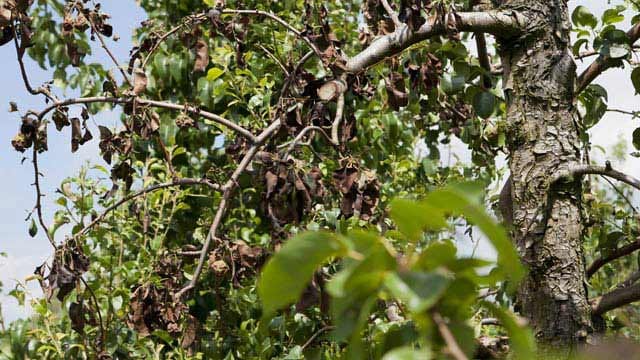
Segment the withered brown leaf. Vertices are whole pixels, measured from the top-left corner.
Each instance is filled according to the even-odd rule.
[[[195,53],[196,57],[194,65],[194,72],[204,72],[209,64],[209,56],[207,43],[204,40],[200,39],[195,43]]]

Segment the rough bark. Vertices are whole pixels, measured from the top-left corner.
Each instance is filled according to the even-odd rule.
[[[573,98],[576,68],[569,51],[570,24],[566,0],[511,0],[502,5],[524,13],[528,19],[526,34],[516,39],[499,39],[500,53],[504,67],[504,86],[507,103],[508,137],[509,141],[513,219],[512,236],[529,273],[519,290],[517,297],[517,309],[529,319],[538,340],[548,349],[565,351],[584,341],[591,329],[590,307],[586,297],[584,268],[581,239],[582,225],[580,202],[580,180],[552,184],[553,175],[579,163],[580,147]]]

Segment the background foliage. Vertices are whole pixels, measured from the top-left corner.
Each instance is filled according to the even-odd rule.
[[[94,164],[60,184],[54,223],[43,229],[35,212],[29,220],[29,235],[45,230],[58,246],[50,260],[37,269],[30,281],[41,281],[45,298],[30,298],[21,285],[9,292],[22,302],[31,301],[35,315],[12,323],[0,335],[0,357],[10,359],[41,358],[223,358],[357,358],[418,359],[456,355],[449,335],[465,356],[480,356],[477,345],[499,354],[505,352],[505,335],[516,358],[533,358],[533,336],[512,312],[511,295],[524,272],[505,232],[491,214],[498,201],[484,190],[502,179],[504,170],[496,168],[494,158],[504,151],[504,102],[499,75],[480,65],[469,35],[454,33],[414,45],[404,54],[382,61],[365,73],[349,77],[338,142],[333,144],[322,133],[330,133],[339,104],[318,98],[318,87],[336,75],[338,53],[356,54],[375,37],[389,32],[390,21],[378,1],[227,1],[223,8],[260,10],[275,14],[316,43],[322,55],[300,63],[310,47],[290,30],[265,15],[208,11],[223,4],[216,0],[140,0],[149,18],[136,30],[132,61],[119,69],[109,64],[86,63],[86,56],[113,39],[108,17],[94,1],[15,1],[27,7],[19,22],[17,48],[52,73],[52,82],[44,86],[46,96],[77,88],[82,97],[138,97],[187,105],[172,109],[127,103],[94,102],[84,105],[81,118],[70,117],[68,107],[58,106],[33,125],[26,109],[11,105],[23,118],[13,146],[36,162],[38,152],[46,150],[46,136],[70,135],[72,152],[87,141],[99,141],[102,154],[110,169]],[[626,188],[613,192],[594,179],[585,186],[586,213],[592,225],[585,235],[588,256],[594,259],[638,238],[638,219]],[[582,6],[572,14],[576,35],[573,55],[604,54],[623,66],[634,66],[632,46],[618,27],[627,6],[615,6],[598,19]],[[102,215],[108,209],[138,190],[189,178],[223,186],[250,148],[246,139],[215,121],[197,116],[201,110],[220,115],[256,134],[278,118],[283,123],[233,184],[237,189],[227,201],[224,189],[207,186],[168,186],[145,192]],[[591,148],[587,131],[607,112],[607,89],[592,84],[579,98],[583,147]],[[627,258],[606,266],[590,280],[589,292],[596,295],[607,291],[634,271],[638,261]],[[478,231],[488,238],[498,253],[496,262],[460,256],[456,249],[463,234],[475,236]],[[229,203],[196,287],[183,297],[175,296],[192,279],[216,209]],[[606,315],[605,324],[611,333],[638,337],[637,309],[633,307]],[[425,13],[468,8],[466,1],[402,1],[403,20],[421,21],[410,5],[422,6]],[[440,150],[456,137],[473,150],[471,164],[442,162]],[[121,126],[111,129],[92,122],[93,115],[113,106],[122,107]],[[309,133],[303,145],[291,141],[309,125],[323,130]],[[501,326],[482,326],[482,318],[498,318]],[[640,93],[640,71],[636,67],[631,79]],[[633,132],[634,144],[640,151],[640,132]],[[58,230],[71,223],[70,235]]]

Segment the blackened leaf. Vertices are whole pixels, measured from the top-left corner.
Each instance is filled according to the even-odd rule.
[[[67,115],[66,112],[60,109],[56,109],[52,116],[52,119],[55,125],[57,130],[60,131],[66,126],[70,125],[70,123]]]
[[[9,112],[16,112],[18,111],[18,107],[16,102],[10,101],[9,104]]]
[[[77,118],[72,118],[71,121],[72,131],[72,135],[71,144],[72,152],[76,152],[77,151],[82,140],[82,136],[81,125],[80,120]]]

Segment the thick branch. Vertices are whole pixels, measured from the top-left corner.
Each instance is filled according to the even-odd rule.
[[[614,290],[600,297],[596,298],[591,301],[592,310],[592,314],[597,315],[603,314],[609,311],[640,300],[640,283],[629,287]]]
[[[346,61],[345,70],[352,73],[360,72],[386,58],[396,54],[419,42],[435,36],[446,34],[446,25],[440,22],[438,17],[433,16],[428,18],[425,24],[415,32],[411,32],[407,26],[397,28],[395,32],[381,37],[375,40],[364,50]],[[517,35],[526,22],[521,14],[511,11],[490,11],[486,12],[466,12],[456,13],[454,17],[456,28],[461,31],[483,32],[505,37]]]
[[[640,249],[640,238],[636,240],[636,241],[618,248],[611,252],[607,256],[599,257],[587,268],[586,272],[587,278],[592,276],[603,266],[610,262],[620,258],[628,255],[639,249]]]
[[[603,72],[619,63],[620,59],[612,59],[610,56],[600,55],[588,68],[584,70],[582,74],[578,77],[576,89],[575,95],[579,94]],[[640,22],[634,25],[626,34],[630,44],[633,45],[640,37]]]
[[[640,180],[628,175],[613,169],[609,166],[576,165],[567,170],[559,172],[552,181],[552,184],[564,178],[568,178],[592,174],[600,175],[609,177],[625,183],[639,190],[640,190]]]

